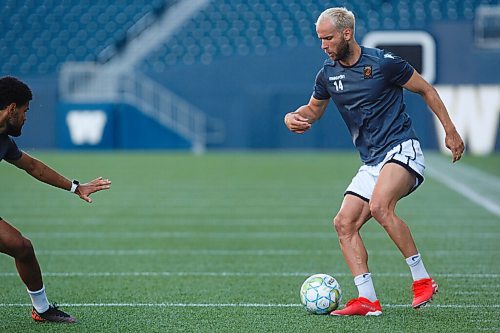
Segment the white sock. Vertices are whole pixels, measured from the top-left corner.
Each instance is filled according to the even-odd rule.
[[[38,313],[42,313],[48,310],[49,308],[49,303],[45,292],[45,288],[43,285],[42,289],[41,289],[37,291],[33,291],[27,290],[32,302],[33,306],[36,310]]]
[[[412,276],[414,281],[430,277],[426,270],[422,260],[421,257],[420,253],[417,253],[417,254],[405,259],[411,271]]]
[[[359,275],[354,278],[354,282],[358,290],[359,296],[359,297],[363,297],[366,298],[372,302],[373,302],[377,300],[377,298],[374,287],[371,277],[371,273],[366,273]]]

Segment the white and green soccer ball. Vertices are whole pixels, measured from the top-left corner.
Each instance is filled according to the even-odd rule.
[[[311,313],[318,314],[327,314],[338,308],[342,297],[342,292],[339,284],[337,280],[331,276],[326,274],[316,274],[307,278],[302,285],[300,291],[300,299],[306,310]]]

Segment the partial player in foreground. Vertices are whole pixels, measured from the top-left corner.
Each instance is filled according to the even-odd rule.
[[[76,180],[71,181],[66,178],[40,161],[19,150],[16,144],[10,136],[16,137],[20,136],[32,96],[32,92],[26,84],[13,77],[1,77],[0,82],[0,161],[3,159],[23,170],[33,177],[44,183],[69,191],[89,203],[93,202],[89,197],[92,193],[110,188],[111,182],[100,177],[82,185]],[[17,270],[20,277],[26,286],[33,305],[31,316],[34,320],[40,322],[65,322],[70,323],[77,322],[75,318],[62,311],[55,306],[49,304],[45,291],[40,268],[31,241],[26,238],[15,228],[6,221],[0,217],[0,251],[14,258]],[[8,198],[8,193],[5,193],[5,198]]]
[[[359,46],[355,40],[355,19],[353,13],[344,8],[329,8],[321,14],[316,23],[316,29],[322,48],[329,58],[317,75],[314,90],[309,103],[286,115],[284,121],[289,130],[296,133],[303,133],[311,128],[312,124],[322,116],[331,98],[335,104],[349,129],[364,166],[360,168],[345,192],[340,210],[334,219],[334,223],[343,255],[352,274],[359,293],[358,297],[348,302],[344,309],[332,311],[331,315],[381,315],[382,309],[376,294],[368,266],[368,254],[358,230],[372,217],[380,223],[406,259],[413,278],[413,307],[418,308],[427,304],[438,290],[437,283],[429,276],[407,225],[394,213],[397,202],[415,190],[424,181],[424,158],[410,118],[406,112],[403,97],[403,88],[419,94],[439,119],[446,133],[445,143],[452,153],[453,163],[460,159],[464,150],[464,144],[436,90],[418,74],[409,63],[397,56],[378,49]]]

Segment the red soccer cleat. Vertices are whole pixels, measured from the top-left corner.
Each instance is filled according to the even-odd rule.
[[[366,316],[378,316],[382,314],[382,309],[379,300],[372,302],[364,297],[360,297],[355,299],[350,300],[342,310],[336,310],[331,312],[330,315],[341,316],[351,316],[355,315]]]
[[[55,322],[74,323],[77,321],[75,318],[64,312],[58,309],[58,308],[55,304],[50,306],[48,310],[42,313],[38,313],[35,308],[32,308],[31,316],[34,321],[39,322]]]
[[[413,282],[413,286],[412,287],[414,296],[412,304],[413,308],[417,309],[424,306],[432,300],[434,294],[438,293],[438,286],[436,282],[431,278],[425,278]]]

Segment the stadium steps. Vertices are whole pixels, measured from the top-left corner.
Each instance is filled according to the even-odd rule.
[[[60,92],[62,100],[66,102],[80,102],[84,103],[95,102],[127,102],[134,106],[145,115],[153,119],[166,128],[178,134],[190,142],[194,152],[203,152],[207,144],[220,142],[223,138],[224,133],[223,124],[219,121],[208,117],[189,102],[177,96],[163,86],[135,71],[134,67],[163,40],[167,39],[188,19],[207,4],[210,0],[195,0],[191,1],[177,2],[156,19],[145,16],[143,20],[151,20],[145,29],[134,29],[141,32],[129,37],[121,50],[106,58],[106,62],[102,64],[97,62],[87,63],[81,63],[67,62],[63,64],[60,73]]]

